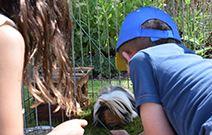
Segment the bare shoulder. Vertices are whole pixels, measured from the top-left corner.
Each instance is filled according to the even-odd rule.
[[[0,27],[0,67],[0,71],[1,77],[8,77],[10,81],[9,76],[10,78],[14,78],[20,80],[21,78],[21,73],[23,69],[24,58],[25,48],[24,40],[20,32],[14,28],[9,25],[5,24],[1,26]],[[1,80],[0,78],[0,82],[1,84]]]
[[[16,29],[9,25],[5,23],[5,25],[4,23],[1,27],[0,25],[0,34],[1,32],[0,37],[0,45],[4,43],[5,44],[9,44],[14,45],[13,47],[18,44],[18,45],[22,45],[23,48],[24,46],[24,40],[20,32]],[[15,43],[15,44],[12,43],[16,42]],[[8,47],[10,47],[9,45]]]
[[[14,63],[17,59],[18,61],[16,62],[20,62],[20,59],[23,62],[21,59],[23,58],[24,54],[24,50],[25,48],[23,36],[21,34],[18,30],[7,24],[3,24],[0,28],[0,61],[2,62],[6,60],[14,60]],[[4,59],[1,58],[4,57]]]

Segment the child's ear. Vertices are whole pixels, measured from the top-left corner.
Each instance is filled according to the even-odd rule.
[[[124,51],[122,53],[123,57],[127,60],[128,64],[133,55],[131,56],[132,55]]]

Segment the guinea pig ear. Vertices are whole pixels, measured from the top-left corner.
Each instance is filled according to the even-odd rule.
[[[106,105],[105,104],[105,102],[101,101],[99,102],[100,106]]]

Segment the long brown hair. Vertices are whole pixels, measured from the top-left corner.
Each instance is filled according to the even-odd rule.
[[[32,106],[35,107],[42,103],[58,104],[57,111],[61,108],[66,109],[66,114],[68,117],[75,108],[74,102],[73,82],[72,75],[72,67],[69,59],[67,53],[71,44],[72,30],[72,22],[71,22],[67,0],[0,0],[0,12],[14,21],[25,40],[25,57],[23,75],[23,79],[24,83],[28,86],[30,92],[38,101]],[[32,78],[29,77],[29,72],[33,70],[33,75],[37,86],[34,86],[32,82]],[[56,80],[52,77],[55,75],[58,76]],[[29,65],[33,65],[31,69]],[[55,80],[57,84],[55,87]]]

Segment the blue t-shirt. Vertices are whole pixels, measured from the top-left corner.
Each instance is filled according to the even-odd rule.
[[[136,107],[142,104],[147,103],[156,103],[162,105],[167,116],[171,124],[177,133],[181,135],[185,135],[202,134],[211,130],[209,125],[212,125],[212,60],[205,59],[197,55],[192,51],[184,46],[175,44],[164,44],[145,49],[140,51],[134,55],[129,64],[130,66],[130,77],[132,81],[133,85],[134,93],[136,101]]]

